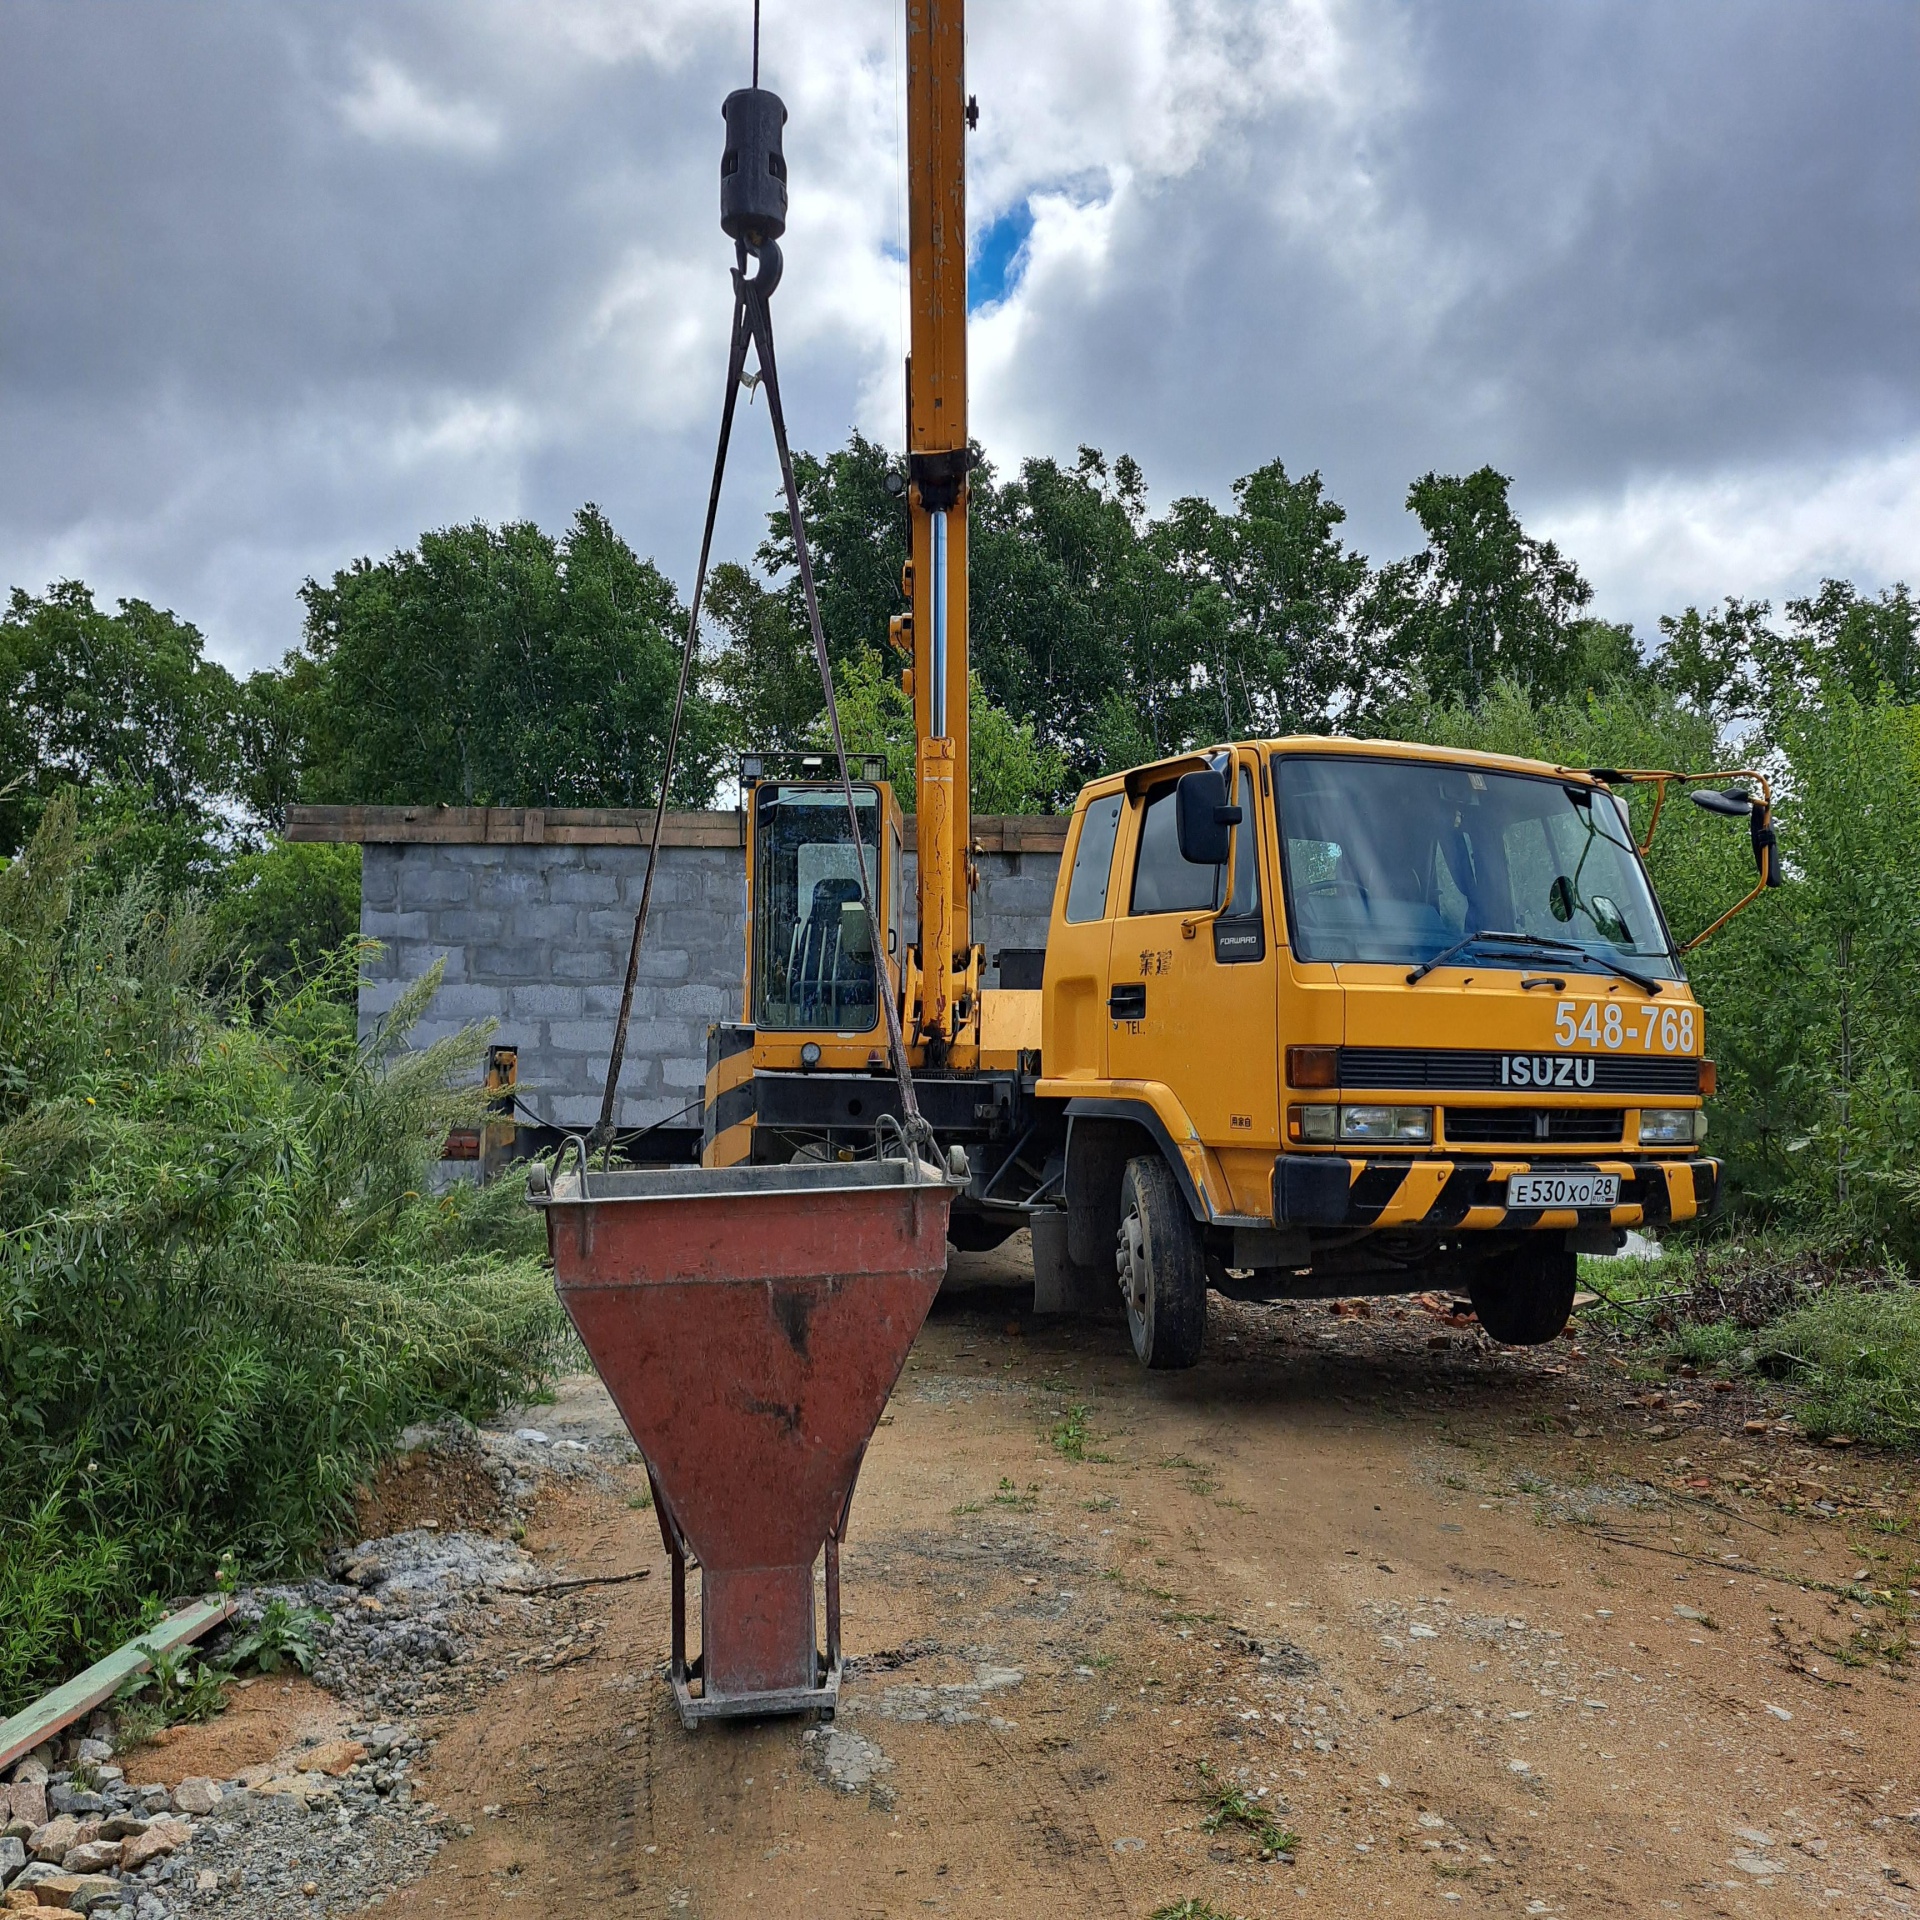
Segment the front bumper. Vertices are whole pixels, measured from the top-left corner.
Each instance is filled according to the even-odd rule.
[[[1476,1231],[1588,1227],[1643,1227],[1707,1216],[1717,1206],[1722,1163],[1712,1158],[1655,1160],[1602,1157],[1583,1159],[1357,1157],[1335,1154],[1287,1154],[1277,1158],[1272,1179],[1275,1225],[1308,1228],[1434,1228]],[[1510,1209],[1505,1203],[1508,1177],[1533,1171],[1591,1171],[1621,1176],[1620,1202],[1609,1209]]]

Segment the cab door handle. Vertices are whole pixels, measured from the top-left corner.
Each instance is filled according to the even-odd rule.
[[[1146,1013],[1146,987],[1144,982],[1115,984],[1110,990],[1108,1005],[1110,1018],[1116,1020],[1142,1020]]]

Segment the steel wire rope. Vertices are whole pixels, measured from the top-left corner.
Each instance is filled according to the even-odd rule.
[[[699,622],[727,455],[748,342],[743,276],[735,271],[736,288],[727,379],[710,493],[676,694],[658,792],[640,904],[637,908],[598,1121],[589,1139],[589,1149],[610,1156],[618,1083],[622,1072],[639,960],[657,868],[666,808],[683,719],[687,687],[698,644]]]
[[[785,426],[768,304],[769,287],[766,267],[751,280],[746,277],[743,264],[735,269],[735,284],[747,310],[781,471],[801,585],[826,705],[826,712],[848,817],[864,909],[870,934],[879,926],[851,780],[792,459]],[[921,1114],[911,1074],[899,1013],[882,958],[875,966],[891,1056],[901,1100],[903,1130],[914,1151],[933,1148],[932,1130]]]
[[[765,388],[803,593],[853,845],[863,907],[870,931],[878,928],[873,891],[850,775],[780,395],[768,301],[783,272],[778,244],[768,239],[754,250],[759,271],[748,277],[746,242],[736,242],[735,299],[727,381],[695,583],[639,905],[636,913],[599,1118],[586,1146],[610,1160],[618,1084],[623,1065],[639,962],[657,867],[667,801],[683,720],[687,688],[698,645],[699,623],[727,457],[749,339],[754,346],[760,382]],[[933,1135],[918,1106],[900,1019],[882,959],[875,968],[906,1135],[916,1148],[933,1149]],[[755,57],[757,79],[758,8],[756,4]]]

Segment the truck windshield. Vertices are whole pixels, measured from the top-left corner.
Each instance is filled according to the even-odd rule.
[[[1277,755],[1274,790],[1283,850],[1292,947],[1300,960],[1421,964],[1472,934],[1491,932],[1532,936],[1564,949],[1572,945],[1659,979],[1682,977],[1619,804],[1602,790],[1570,781],[1428,762],[1341,756]],[[1475,968],[1576,966],[1574,955],[1535,953],[1516,947],[1476,946],[1457,963]]]
[[[754,790],[756,862],[753,943],[753,1017],[758,1026],[866,1033],[878,1019],[876,946],[866,915],[844,796],[838,789],[764,784]],[[878,795],[872,787],[855,784],[854,792],[868,868],[869,890],[877,905],[882,898],[875,869],[879,835]]]

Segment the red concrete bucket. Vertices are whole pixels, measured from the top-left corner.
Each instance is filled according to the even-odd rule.
[[[529,1194],[545,1210],[558,1294],[646,1462],[673,1575],[672,1681],[682,1720],[834,1708],[840,1679],[838,1550],[865,1447],[941,1283],[953,1187],[935,1165],[901,1158],[848,1163],[598,1172],[575,1167]],[[702,1569],[701,1654],[687,1660],[685,1580],[689,1563]],[[816,1643],[814,1567],[826,1555],[827,1651]]]

